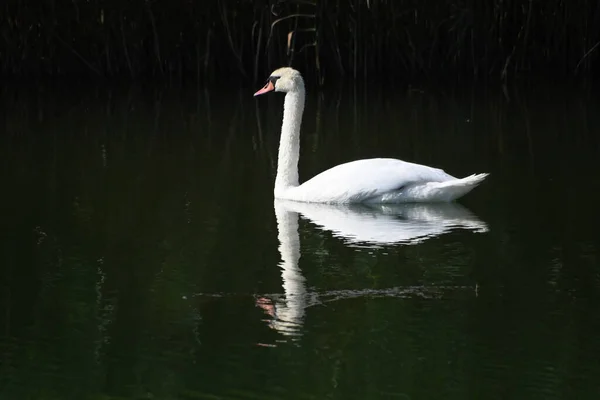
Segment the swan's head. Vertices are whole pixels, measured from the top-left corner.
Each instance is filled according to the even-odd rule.
[[[282,92],[292,92],[304,89],[304,83],[301,75],[297,70],[287,67],[280,68],[272,72],[263,88],[257,91],[254,96],[260,95],[271,91]]]

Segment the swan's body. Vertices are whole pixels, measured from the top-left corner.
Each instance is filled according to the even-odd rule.
[[[395,203],[418,202],[449,202],[467,193],[476,185],[485,178],[485,174],[473,175],[463,179],[459,179],[447,174],[443,170],[390,158],[375,158],[358,160],[338,165],[317,175],[308,181],[299,186],[292,186],[275,191],[276,198],[307,202],[328,203]]]
[[[284,111],[278,158],[278,168],[274,191],[275,198],[296,201],[322,203],[396,203],[419,202],[450,202],[468,193],[486,178],[487,173],[472,175],[461,179],[451,176],[440,169],[390,158],[363,159],[338,165],[319,174],[299,186],[298,178],[299,142],[301,120],[304,109],[305,95],[304,82],[299,72],[291,68],[280,68],[272,73],[264,88],[256,92],[254,96],[273,91],[285,92]]]

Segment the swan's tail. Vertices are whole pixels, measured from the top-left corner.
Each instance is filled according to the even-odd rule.
[[[465,195],[481,183],[489,174],[487,173],[475,174],[461,179],[454,178],[441,182],[421,182],[407,185],[395,191],[389,192],[367,199],[364,203],[428,203],[451,202]]]
[[[453,201],[465,195],[481,183],[490,173],[480,173],[471,175],[464,178],[437,183],[432,183],[432,195],[436,195],[440,197],[440,201]]]
[[[407,186],[399,191],[388,195],[379,201],[384,202],[451,202],[467,194],[484,180],[490,174],[486,173],[480,174],[474,174],[464,178],[458,179],[453,179],[442,182],[435,182],[419,183]]]

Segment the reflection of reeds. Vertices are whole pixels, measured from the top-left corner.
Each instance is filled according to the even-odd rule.
[[[431,75],[451,72],[468,76],[490,76],[494,79],[510,80],[516,75],[551,69],[553,74],[590,75],[600,52],[600,3],[591,1],[575,2],[523,0],[480,2],[474,0],[445,2],[430,0],[419,1],[353,0],[346,2],[306,0],[215,0],[204,2],[135,0],[126,2],[92,0],[88,2],[54,1],[29,2],[25,5],[17,0],[6,0],[0,20],[0,72],[9,75],[60,75],[75,73],[105,76],[161,76],[167,79],[189,77],[201,81],[234,76],[260,79],[277,66],[293,64],[319,83],[332,76],[361,80],[371,76]]]

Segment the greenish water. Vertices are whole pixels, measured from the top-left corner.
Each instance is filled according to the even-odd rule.
[[[385,93],[356,94],[352,91],[310,96],[304,120],[300,169],[301,181],[334,164],[358,158],[388,156],[441,167],[458,177],[480,171],[492,174],[481,186],[452,206],[409,206],[378,209],[274,205],[272,194],[282,101],[277,95],[254,100],[252,90],[226,93],[147,89],[3,90],[0,145],[2,227],[0,245],[0,399],[596,399],[600,393],[600,236],[598,232],[600,191],[598,99],[581,94],[547,89],[504,94],[484,91]]]

